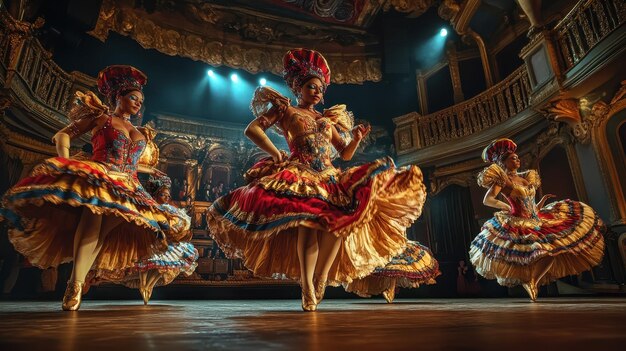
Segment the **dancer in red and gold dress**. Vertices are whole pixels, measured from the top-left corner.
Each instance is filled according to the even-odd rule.
[[[370,163],[344,170],[336,169],[330,162],[336,152],[345,160],[351,159],[362,138],[371,130],[362,124],[352,128],[352,116],[342,104],[320,113],[314,108],[322,99],[330,80],[330,70],[324,57],[314,50],[297,49],[288,52],[284,57],[284,79],[297,98],[297,106],[291,105],[290,100],[271,88],[261,87],[256,90],[250,106],[256,118],[247,126],[246,135],[271,156],[252,167],[246,174],[249,185],[237,189],[215,201],[208,211],[208,221],[210,234],[228,256],[242,258],[245,265],[260,277],[284,276],[300,281],[302,289],[302,308],[306,311],[315,311],[322,298],[327,284],[338,285],[369,275],[375,268],[384,266],[395,256],[403,252],[407,244],[405,230],[420,214],[426,195],[420,169],[415,166],[398,169],[390,158],[380,159]],[[290,149],[290,156],[278,150],[264,132],[273,125],[286,139]],[[339,130],[347,130],[351,135],[342,135]]]
[[[538,287],[565,276],[581,273],[599,264],[603,258],[604,240],[602,235],[603,223],[593,209],[584,203],[571,200],[558,201],[545,205],[546,201],[554,195],[544,195],[540,202],[535,204],[535,194],[541,183],[538,173],[534,170],[519,172],[520,161],[516,152],[517,146],[511,139],[499,139],[487,146],[483,152],[483,161],[494,162],[478,175],[478,184],[488,189],[483,204],[502,210],[484,224],[482,230],[471,244],[470,259],[479,274],[488,279],[497,279],[498,283],[504,286],[523,285],[533,302],[537,299]],[[495,199],[499,194],[503,195],[507,203]]]
[[[63,310],[79,310],[85,277],[90,270],[117,270],[131,267],[137,262],[167,249],[168,240],[176,241],[185,240],[190,233],[169,230],[181,222],[179,216],[166,210],[147,193],[137,179],[137,161],[146,146],[145,137],[129,121],[130,115],[138,112],[143,102],[142,86],[147,82],[146,76],[133,66],[109,66],[98,74],[98,90],[107,97],[111,108],[105,105],[91,92],[84,94],[77,92],[76,103],[69,115],[71,123],[53,137],[59,157],[48,159],[35,167],[30,175],[19,182],[4,195],[0,214],[13,224],[8,236],[14,245],[33,265],[43,268],[53,267],[65,262],[74,261],[74,266],[62,304]],[[70,139],[92,132],[93,155],[91,160],[83,161],[69,158]]]
[[[191,275],[197,266],[198,250],[189,242],[169,243],[167,251],[152,256],[148,259],[140,261],[132,267],[119,270],[99,270],[91,271],[87,278],[87,284],[96,285],[105,282],[111,282],[125,285],[130,288],[135,288],[139,290],[145,305],[149,302],[154,287],[168,285],[181,274]],[[171,212],[181,219],[170,231],[185,232],[190,231],[191,219],[184,211],[169,204],[171,197],[171,180],[165,175],[149,177],[146,187],[151,196],[166,210]]]

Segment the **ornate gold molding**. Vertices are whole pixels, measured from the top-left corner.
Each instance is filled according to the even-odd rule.
[[[465,187],[469,187],[475,180],[475,171],[459,173],[450,176],[444,177],[433,177],[430,182],[430,195],[435,196],[447,187],[451,185],[457,185]]]
[[[568,125],[577,141],[581,143],[588,143],[590,139],[589,128],[589,122],[583,119],[580,112],[579,101],[578,99],[564,99],[562,100],[557,100],[550,103],[544,110],[547,114],[549,118],[557,122],[562,122]]]
[[[614,217],[610,219],[616,224],[626,225],[626,199],[624,196],[624,186],[623,177],[617,172],[616,162],[623,162],[623,160],[615,160],[611,147],[608,142],[606,126],[612,116],[626,109],[626,80],[624,80],[616,93],[608,104],[601,101],[592,106],[590,115],[591,137],[596,154],[600,164],[600,169],[607,184],[609,197],[611,201]]]
[[[392,8],[397,11],[404,13],[408,13],[412,16],[416,17],[422,14],[428,10],[436,1],[434,0],[388,0],[384,5],[384,10],[387,11]]]
[[[558,122],[562,122],[568,125],[576,141],[585,144],[591,140],[591,131],[595,129],[603,123],[608,116],[612,115],[617,108],[621,108],[626,92],[626,81],[623,81],[621,87],[616,93],[609,103],[602,101],[598,101],[589,107],[584,99],[580,100],[574,98],[557,100],[553,101],[542,111],[546,114],[548,118]]]
[[[169,55],[177,55],[203,61],[215,66],[222,65],[243,69],[252,73],[267,71],[282,75],[282,57],[286,51],[295,47],[308,46],[321,51],[327,59],[333,73],[332,80],[336,83],[362,83],[366,81],[378,81],[382,79],[380,50],[378,40],[361,30],[332,26],[324,26],[293,20],[285,22],[270,16],[260,17],[256,14],[240,9],[231,9],[208,3],[185,3],[184,18],[179,12],[164,13],[157,12],[149,14],[142,10],[130,6],[121,0],[105,0],[102,5],[98,21],[92,35],[104,41],[110,31],[131,37],[145,48],[152,48]]]

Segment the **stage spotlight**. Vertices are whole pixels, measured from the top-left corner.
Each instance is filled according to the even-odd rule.
[[[448,32],[447,29],[443,28],[439,31],[441,32],[439,33],[441,37],[443,37],[447,36]]]
[[[261,78],[259,81],[260,85],[265,86],[267,84],[267,80],[265,78]]]
[[[236,73],[232,73],[230,77],[233,82],[238,82],[239,78],[237,74]]]
[[[215,74],[213,70],[209,69],[207,72],[207,75],[210,77],[214,77]]]

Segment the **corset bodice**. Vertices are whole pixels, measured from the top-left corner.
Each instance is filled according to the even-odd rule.
[[[536,190],[534,186],[530,185],[513,184],[511,192],[507,195],[504,196],[512,207],[511,215],[524,218],[537,218],[537,213],[535,201],[535,196]]]
[[[331,142],[332,136],[332,124],[328,118],[320,116],[316,118],[303,113],[296,112],[286,121],[282,125],[291,153],[290,159],[305,164],[318,171],[322,171],[332,166],[333,146]]]
[[[136,173],[138,160],[146,146],[146,140],[142,140],[134,141],[123,132],[113,127],[111,120],[112,116],[109,116],[104,126],[95,133],[91,139],[93,150],[92,160],[95,161],[105,163],[109,166],[111,170],[121,172],[132,174]]]

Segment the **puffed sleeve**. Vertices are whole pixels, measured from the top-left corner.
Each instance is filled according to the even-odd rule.
[[[502,168],[496,164],[492,164],[487,167],[478,174],[477,179],[478,185],[479,185],[485,188],[490,188],[493,184],[497,185],[501,187],[505,187],[507,183],[507,178],[506,174]]]
[[[530,184],[531,185],[536,188],[539,188],[541,184],[541,180],[539,175],[537,171],[535,170],[528,170],[528,171],[522,174],[522,175]]]
[[[259,120],[261,127],[265,130],[280,121],[283,116],[290,105],[290,100],[272,88],[266,87],[258,87],[255,91],[250,106],[250,108],[254,116]]]
[[[95,125],[97,119],[108,111],[108,109],[93,92],[84,93],[77,91],[75,95],[74,105],[69,112],[68,116],[71,122],[71,123],[60,131],[67,134],[72,138],[79,136],[92,129]]]
[[[344,104],[335,105],[328,109],[324,109],[323,116],[328,118],[335,127],[340,137],[340,140],[333,140],[333,144],[337,150],[343,150],[352,140],[352,129],[354,126],[354,117],[351,111],[347,110]]]

